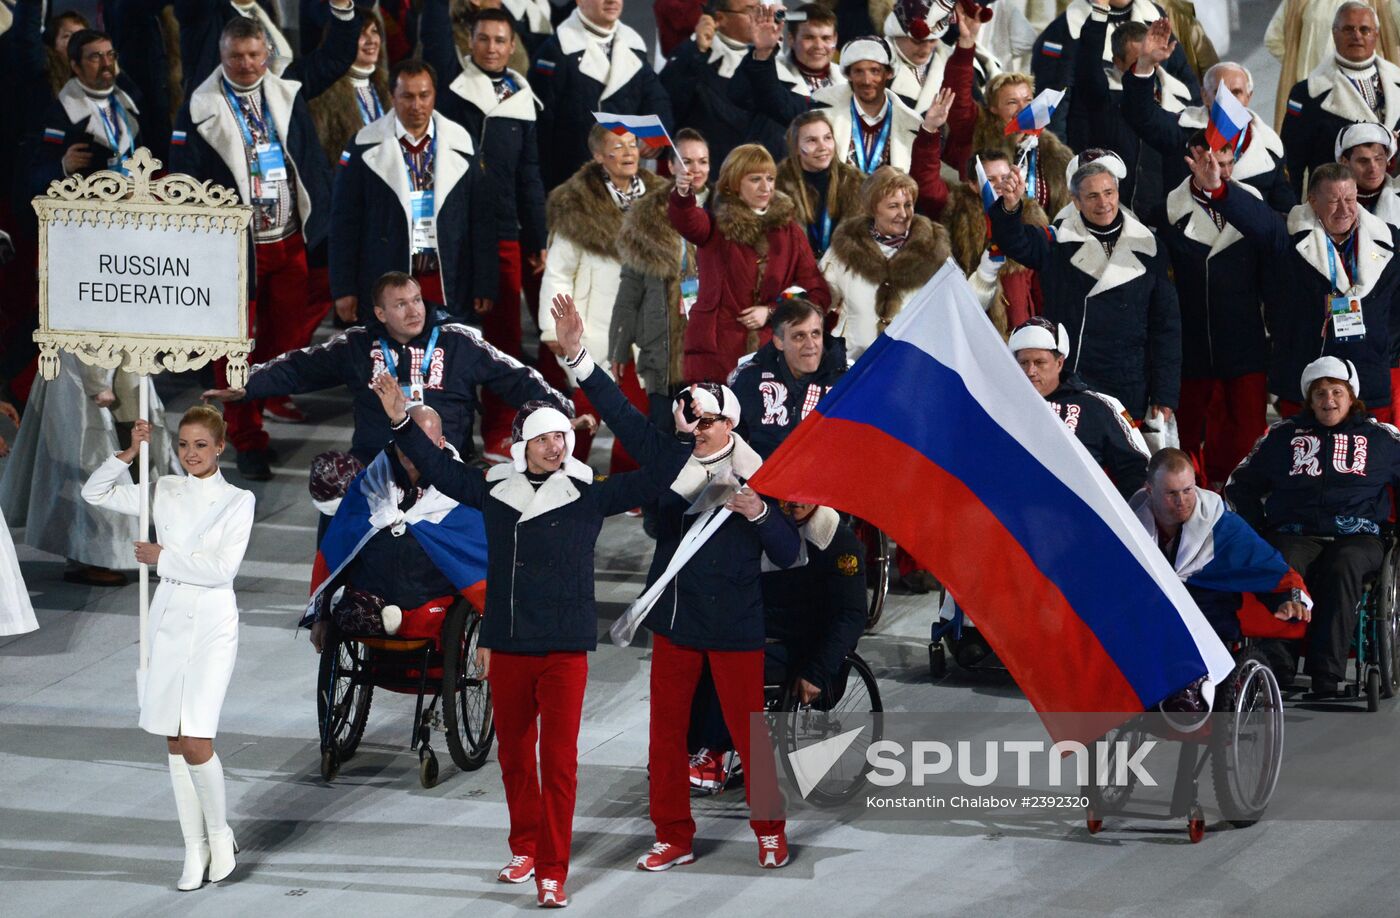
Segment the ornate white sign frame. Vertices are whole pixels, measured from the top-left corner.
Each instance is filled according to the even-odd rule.
[[[163,371],[181,372],[198,368],[215,359],[227,357],[228,385],[241,389],[246,383],[250,350],[247,307],[248,235],[252,210],[239,202],[237,191],[179,173],[152,179],[163,164],[142,146],[124,164],[128,174],[105,170],[86,177],[74,176],[52,184],[45,195],[32,200],[39,223],[39,326],[33,337],[40,349],[39,369],[46,380],[57,377],[59,350],[70,352],[85,363],[149,376]],[[237,274],[238,334],[237,338],[172,336],[49,329],[48,229],[53,224],[91,225],[95,230],[119,226],[149,226],[195,233],[237,233]]]

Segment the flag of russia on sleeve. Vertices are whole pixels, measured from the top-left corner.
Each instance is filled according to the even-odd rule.
[[[780,498],[827,505],[855,514],[879,527],[935,574],[967,610],[1036,709],[1042,712],[1140,712],[1204,676],[1220,682],[1233,668],[1231,657],[1158,549],[1099,467],[1026,379],[978,303],[961,272],[950,261],[914,297],[888,329],[767,461],[751,482],[756,490]]]
[[[479,609],[484,609],[487,565],[486,542],[483,520],[479,511],[442,497],[430,490],[419,502],[433,500],[436,508],[420,515],[410,514],[407,524],[408,530],[447,579]],[[312,623],[316,604],[321,595],[378,530],[371,523],[371,510],[365,472],[361,472],[351,483],[322,540],[313,565],[311,594],[306,613],[300,622],[304,628]]]
[[[1005,126],[1004,135],[1010,135],[1020,132],[1039,131],[1048,126],[1057,107],[1065,95],[1065,90],[1044,89]]]
[[[1221,86],[1213,100],[1206,129],[1206,138],[1212,150],[1219,150],[1236,140],[1249,124],[1251,119],[1249,111],[1233,94]]]
[[[671,141],[658,115],[628,115],[594,112],[596,122],[611,132],[618,134],[631,133],[641,141],[653,146],[672,146]]]

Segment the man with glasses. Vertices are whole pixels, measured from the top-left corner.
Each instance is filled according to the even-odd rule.
[[[105,169],[120,170],[123,159],[129,157],[142,142],[139,126],[138,93],[134,86],[118,86],[120,70],[116,51],[109,36],[101,32],[84,28],[69,39],[67,52],[72,75],[45,114],[39,143],[35,147],[31,171],[32,193],[42,194],[50,182],[74,175],[84,176]]]
[[[1354,122],[1374,121],[1393,133],[1400,121],[1400,68],[1376,54],[1379,31],[1375,10],[1362,0],[1348,0],[1337,9],[1331,30],[1336,52],[1291,89],[1280,133],[1284,146],[1288,171],[1295,196],[1302,198],[1309,171],[1336,160],[1334,144],[1339,132]]]
[[[754,40],[755,22],[763,7],[761,0],[713,0],[697,25],[694,36],[677,48],[660,74],[660,79],[670,98],[673,111],[678,122],[699,130],[708,140],[714,161],[722,163],[732,149],[740,144],[752,142],[762,143],[777,160],[785,154],[784,125],[731,98],[730,84],[749,51]]]

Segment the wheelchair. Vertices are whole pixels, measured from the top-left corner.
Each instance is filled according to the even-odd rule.
[[[894,547],[888,535],[873,525],[858,518],[846,516],[854,533],[865,548],[865,558],[868,599],[866,631],[871,632],[877,627],[882,615],[890,584],[891,570],[894,563]]]
[[[845,658],[830,686],[822,686],[822,695],[812,704],[802,702],[793,677],[765,683],[765,710],[776,725],[776,749],[787,779],[796,786],[797,780],[790,753],[864,725],[871,716],[884,712],[878,685],[870,666],[853,650]],[[882,738],[880,718],[873,717],[874,730],[857,738],[851,748],[860,750],[858,768],[844,767],[838,762],[819,786],[813,788],[805,799],[818,806],[836,806],[851,799],[865,787],[867,768],[863,750]]]
[[[443,726],[451,759],[463,771],[477,770],[485,763],[494,735],[489,684],[479,674],[475,658],[482,615],[464,597],[457,597],[445,614],[440,638],[399,638],[384,636],[362,636],[343,633],[330,621],[320,659],[317,695],[322,779],[333,782],[342,764],[353,756],[364,733],[375,688],[417,696],[410,748],[419,754],[419,778],[424,789],[436,785],[440,767],[429,743],[433,726]]]
[[[965,613],[961,606],[954,603],[952,619],[945,621],[941,620],[941,614],[936,616],[931,627],[930,640],[928,645],[930,677],[935,682],[947,676],[949,656],[961,671],[969,673],[987,672],[1006,673],[1006,669],[994,651],[974,626],[966,622]]]
[[[1363,580],[1363,595],[1359,605],[1356,628],[1352,641],[1351,655],[1356,659],[1352,677],[1344,690],[1348,700],[1365,700],[1367,712],[1378,712],[1381,699],[1391,699],[1400,694],[1400,609],[1397,605],[1397,584],[1400,580],[1400,553],[1397,549],[1397,533],[1393,527],[1386,526],[1384,532],[1385,550],[1381,567]]]

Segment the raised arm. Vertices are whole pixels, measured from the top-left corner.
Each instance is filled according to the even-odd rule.
[[[1230,182],[1224,182],[1214,156],[1204,149],[1197,149],[1185,158],[1191,171],[1194,184],[1209,195],[1227,222],[1237,228],[1241,234],[1275,256],[1284,257],[1291,247],[1286,218],[1260,199]]]
[[[483,470],[459,462],[451,451],[432,442],[407,413],[407,405],[399,382],[382,372],[369,382],[370,387],[376,394],[390,421],[395,444],[418,470],[420,483],[431,487],[462,504],[481,509],[488,494]]]
[[[457,52],[449,9],[449,0],[423,0],[420,16],[419,31],[422,58],[437,71],[437,84],[442,92],[446,92],[449,85],[463,69]]]
[[[108,457],[90,476],[81,489],[81,496],[86,503],[128,516],[139,516],[140,486],[131,482],[128,467],[134,456],[127,457],[125,452]]]
[[[320,46],[309,54],[294,59],[288,67],[288,78],[301,82],[303,96],[308,101],[322,94],[348,72],[357,57],[361,18],[352,3],[331,0],[330,9],[332,17],[329,32]]]
[[[705,209],[698,206],[694,195],[690,193],[688,174],[682,173],[678,178],[676,189],[672,191],[668,203],[668,216],[672,225],[680,235],[697,246],[705,244],[713,233],[712,221],[709,214]],[[683,184],[685,193],[681,193]]]
[[[1007,257],[1035,270],[1042,270],[1051,257],[1053,250],[1053,232],[1052,228],[1024,224],[1021,219],[1022,199],[1025,192],[1025,182],[1018,169],[1013,169],[1005,181],[1003,197],[988,211],[993,240]]]

